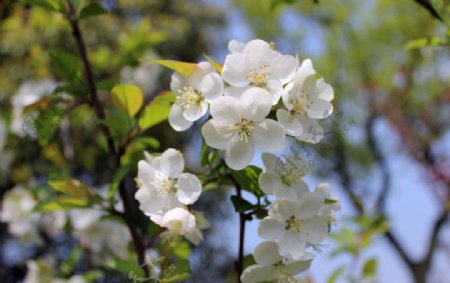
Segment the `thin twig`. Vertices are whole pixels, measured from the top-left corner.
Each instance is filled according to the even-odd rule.
[[[240,278],[242,274],[243,270],[244,258],[244,251],[245,233],[245,229],[246,221],[248,217],[244,212],[240,212],[239,215],[240,220],[239,239],[238,258],[235,264],[235,268],[237,273],[237,279],[238,283],[242,283]],[[235,187],[237,196],[241,198],[242,196],[242,192],[241,194],[242,189],[238,182],[231,176],[229,176],[229,178],[233,183]]]
[[[82,61],[88,86],[89,90],[91,104],[95,111],[97,117],[101,120],[105,119],[106,117],[103,107],[98,97],[94,78],[91,66],[87,56],[86,48],[78,22],[75,9],[70,0],[68,0],[68,16],[72,30],[72,33],[77,45],[80,57]],[[126,223],[132,237],[133,243],[138,257],[138,261],[144,272],[147,278],[149,274],[148,268],[145,264],[144,247],[139,237],[135,223],[133,221],[133,216],[131,212],[132,208],[130,205],[124,181],[122,181],[119,186],[119,193],[124,205],[124,211],[122,216]],[[106,137],[110,154],[114,157],[116,168],[120,167],[120,160],[125,150],[116,150],[112,137],[107,127],[103,125],[100,125],[101,129]]]

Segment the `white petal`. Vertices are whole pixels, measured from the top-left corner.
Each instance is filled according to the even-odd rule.
[[[209,100],[214,99],[218,97],[223,93],[224,87],[223,81],[219,74],[215,73],[209,73],[202,79],[199,85],[199,89],[197,90],[201,91],[205,98]]]
[[[276,278],[276,271],[275,267],[271,266],[261,265],[251,265],[244,270],[242,276],[241,274],[241,279],[242,283],[256,283],[275,280]]]
[[[171,77],[171,81],[170,86],[172,92],[176,95],[178,95],[178,90],[182,89],[184,87],[188,86],[188,83],[187,78],[182,75],[178,73],[174,72]]]
[[[278,249],[278,245],[274,242],[267,241],[261,243],[254,249],[253,254],[255,260],[257,264],[266,265],[272,265],[281,261],[284,258],[279,254]]]
[[[222,71],[222,78],[228,83],[233,86],[241,87],[245,86],[249,84],[249,82],[246,77],[248,70],[248,65],[246,57],[244,55],[237,53],[226,56],[224,64]]]
[[[265,217],[261,222],[258,228],[258,235],[262,238],[266,240],[273,241],[279,239],[283,232],[285,227],[283,223],[269,217]]]
[[[300,67],[297,71],[295,75],[294,81],[298,84],[302,84],[303,82],[306,78],[307,77],[316,73],[313,67],[312,63],[310,59],[305,59],[302,63]]]
[[[296,199],[291,200],[279,199],[278,199],[270,206],[269,211],[269,217],[277,219],[280,221],[284,222],[285,220],[297,215],[297,214],[299,203]]]
[[[197,200],[200,195],[202,190],[202,186],[199,180],[195,175],[188,173],[183,173],[178,177],[177,186],[177,196],[180,202],[187,205],[193,204]]]
[[[183,115],[186,120],[191,121],[193,122],[198,120],[205,115],[208,109],[208,104],[204,99],[199,105],[195,104],[191,104],[183,113]]]
[[[249,59],[251,66],[259,66],[266,63],[270,63],[274,57],[278,57],[279,53],[271,49],[268,43],[260,39],[256,39],[251,41],[247,43],[243,50],[242,54]]]
[[[315,216],[319,211],[323,204],[323,199],[320,194],[312,192],[313,193],[307,193],[302,199],[295,216],[300,218],[305,219]]]
[[[265,167],[266,171],[273,171],[277,168],[279,167],[278,164],[283,161],[277,156],[271,153],[263,153],[262,156],[262,160]]]
[[[305,254],[306,250],[306,241],[304,237],[300,234],[296,234],[290,231],[285,231],[278,242],[279,247],[279,251],[281,255],[294,260],[298,260],[302,258]]]
[[[167,176],[171,178],[177,177],[183,172],[184,166],[184,160],[183,156],[181,152],[172,148],[170,148],[165,151],[158,157],[154,158],[152,165],[157,169],[162,172]]]
[[[332,85],[327,84],[323,78],[321,78],[317,80],[316,85],[316,92],[319,98],[329,101],[333,100],[334,96],[334,92],[332,87],[330,86]]]
[[[278,102],[283,93],[284,93],[283,86],[280,81],[272,79],[269,79],[267,83],[267,88],[269,91],[272,97],[272,105],[276,105]]]
[[[272,100],[271,96],[268,91],[261,88],[255,88],[251,88],[245,91],[242,95],[239,101],[242,107],[241,114],[242,116],[247,118],[253,121],[263,121],[269,113],[272,106]]]
[[[147,161],[141,160],[138,164],[138,178],[142,184],[147,185],[145,186],[150,186],[150,182],[154,177],[154,169]]]
[[[233,134],[228,130],[228,124],[222,123],[216,119],[211,119],[204,124],[201,131],[206,143],[211,147],[224,150],[229,148],[231,146]]]
[[[245,45],[244,43],[236,40],[230,40],[228,44],[228,49],[232,54],[235,53],[242,53],[243,49],[244,49]]]
[[[247,90],[251,87],[249,86],[240,87],[228,86],[229,87],[225,88],[224,93],[225,96],[229,96],[238,99],[240,99],[241,95]]]
[[[173,104],[168,117],[169,123],[171,126],[175,131],[184,131],[191,127],[193,123],[192,121],[188,121],[184,116],[184,109],[178,105],[177,104]]]
[[[328,225],[325,216],[316,216],[306,221],[304,226],[301,232],[304,234],[307,242],[313,244],[318,244],[323,241],[323,240],[327,234],[328,230]]]
[[[307,111],[307,113],[310,118],[317,119],[322,119],[328,117],[333,111],[333,105],[329,102],[325,100],[319,99],[313,99],[313,102],[311,106]]]
[[[318,122],[308,117],[301,115],[296,114],[295,117],[298,121],[299,120],[303,127],[303,130],[302,135],[297,137],[299,140],[304,141],[311,143],[317,143],[323,138],[324,134],[323,128],[320,126]]]
[[[216,119],[221,120],[225,122],[234,123],[240,117],[241,109],[240,103],[237,99],[230,97],[226,96],[222,96],[212,101],[210,111],[213,118]]]
[[[271,151],[281,150],[284,146],[285,135],[285,131],[282,125],[276,121],[269,119],[265,119],[262,123],[255,125],[252,137],[256,145],[264,150]]]
[[[300,260],[302,261],[297,261],[290,263],[286,264],[286,269],[288,273],[292,276],[298,275],[299,274],[309,269],[311,265],[312,260]]]
[[[285,84],[289,82],[293,79],[296,70],[298,66],[298,62],[296,58],[290,55],[283,55],[276,58],[271,66],[271,78],[275,78],[283,84]]]
[[[270,172],[263,172],[259,177],[259,184],[260,186],[262,191],[269,195],[273,195],[274,193],[274,188],[277,184],[276,179],[278,177],[276,173]]]
[[[297,119],[287,111],[283,109],[278,109],[276,113],[277,118],[279,123],[285,128],[286,134],[293,136],[301,136],[303,131],[303,127],[299,120]]]
[[[255,150],[254,144],[250,142],[241,141],[237,141],[227,150],[225,152],[225,161],[228,166],[232,169],[236,170],[240,170],[244,168],[250,164],[253,158]]]
[[[209,73],[214,72],[216,71],[214,67],[208,62],[206,61],[202,61],[197,64],[197,67],[203,71],[205,75],[206,74]]]

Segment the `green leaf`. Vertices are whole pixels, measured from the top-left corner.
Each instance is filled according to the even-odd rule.
[[[92,195],[91,192],[90,188],[86,185],[75,179],[72,179],[68,180],[58,180],[48,181],[48,184],[55,190],[63,193],[69,196],[70,196],[83,200],[89,200],[90,196]]]
[[[324,204],[325,204],[329,205],[337,203],[338,201],[334,199],[326,198],[325,197]]]
[[[149,105],[145,107],[141,116],[139,120],[139,126],[142,131],[156,125],[168,119],[169,114],[172,103],[175,101],[175,96],[170,92],[163,92],[154,99]]]
[[[336,282],[337,279],[342,275],[345,270],[345,267],[341,266],[342,267],[337,268],[329,277],[327,280],[327,283],[332,283]]]
[[[243,269],[245,269],[250,266],[256,264],[256,262],[252,254],[249,254],[245,256],[244,259],[243,265]]]
[[[376,275],[378,264],[378,262],[376,258],[370,258],[364,263],[363,268],[363,278],[366,279],[375,277]]]
[[[144,278],[145,276],[142,267],[138,265],[138,263],[134,260],[125,260],[118,258],[115,259],[107,263],[106,265],[111,268],[121,272],[127,274],[128,278],[132,278],[129,276],[137,276],[134,278]]]
[[[222,73],[223,65],[216,62],[211,58],[208,55],[204,54],[203,55],[207,60],[216,70],[220,75],[221,71]]]
[[[197,64],[184,62],[173,60],[161,60],[149,58],[144,59],[148,61],[155,63],[168,68],[177,72],[184,76],[189,77],[197,67]]]
[[[73,271],[75,267],[81,256],[81,248],[76,246],[76,247],[73,248],[68,258],[61,262],[60,267],[61,271],[65,273],[69,273]]]
[[[428,38],[424,37],[425,38],[420,38],[408,41],[405,45],[404,48],[406,50],[420,49],[426,47],[432,47],[441,46],[446,44],[445,40],[438,37],[432,37]]]
[[[55,197],[41,201],[34,207],[33,211],[36,212],[54,211],[63,210],[68,210],[76,208],[85,208],[90,206],[86,200],[82,200],[74,197],[68,196],[57,196],[59,197]]]
[[[189,261],[184,259],[182,260],[177,260],[175,263],[171,264],[162,271],[161,276],[161,282],[166,283],[181,281],[187,279],[190,275],[191,274],[189,262]]]
[[[231,195],[231,200],[235,209],[236,212],[243,212],[248,211],[254,209],[255,205],[252,204],[246,200],[241,197],[237,196],[238,195],[233,195],[232,197]]]
[[[447,27],[450,27],[450,1],[446,0],[431,0],[431,3],[433,7],[445,23],[446,23]]]
[[[114,175],[113,180],[110,187],[108,191],[108,198],[113,198],[116,193],[120,183],[125,177],[135,169],[135,166],[131,165],[127,165],[119,168]]]
[[[270,5],[270,9],[273,10],[279,6],[283,4],[292,4],[297,0],[272,0]]]
[[[50,105],[50,106],[40,112],[39,116],[34,121],[34,128],[37,134],[39,143],[42,145],[46,145],[51,139],[54,135],[59,126],[61,120],[68,112],[67,110],[58,108],[54,105]],[[25,118],[33,119],[31,115]]]
[[[140,144],[144,145],[145,149],[149,148],[155,150],[159,149],[160,147],[160,143],[156,138],[152,137],[141,137],[136,139],[132,142],[135,144]]]
[[[101,277],[103,274],[101,270],[92,270],[87,272],[82,275],[83,279],[87,282],[93,282]]]
[[[80,20],[93,16],[95,16],[107,13],[107,12],[103,7],[103,6],[98,3],[91,3],[86,6],[82,8],[81,12],[80,10],[79,18]]]
[[[61,11],[60,4],[59,6],[58,0],[22,0],[21,2],[24,4],[34,6],[39,6],[47,10],[54,11]]]
[[[174,248],[173,252],[178,258],[187,260],[191,251],[191,249],[188,243],[184,241],[179,241],[177,245]]]
[[[260,175],[262,171],[262,169],[258,167],[251,165],[252,166],[248,166],[242,170],[236,171],[232,170],[232,175],[233,177],[243,189],[250,192],[254,194],[255,196],[260,197],[265,195],[263,191],[260,189],[258,181]]]
[[[134,85],[130,84],[121,84],[115,86],[111,91],[111,97],[113,105],[120,111],[125,114],[126,114],[130,117],[134,117],[143,105],[143,100],[144,96],[140,88]]]
[[[107,113],[107,118],[103,120],[100,121],[100,123],[108,127],[111,132],[113,137],[121,137],[128,133],[130,129],[134,126],[136,122],[134,118],[130,118],[127,113],[124,113],[114,108],[111,108]]]
[[[50,64],[55,73],[61,78],[68,82],[75,81],[79,82],[80,77],[79,73],[80,67],[80,62],[77,56],[67,52],[59,50],[54,50],[49,53],[50,59]]]

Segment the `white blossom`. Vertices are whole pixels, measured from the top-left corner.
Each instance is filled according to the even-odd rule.
[[[286,200],[282,199],[274,202],[269,209],[269,216],[262,220],[258,229],[258,233],[263,239],[277,242],[279,247],[279,253],[283,256],[297,261],[305,255],[307,245],[318,245],[324,238],[328,231],[328,217],[323,215],[318,214],[320,210],[324,205],[324,201],[321,195],[317,193],[308,193],[299,200]]]
[[[50,94],[56,88],[56,83],[52,80],[44,80],[42,81],[31,81],[23,83],[19,88],[16,94],[11,98],[11,102],[13,109],[11,131],[16,134],[20,136],[25,136],[24,127],[25,118],[23,114],[23,111],[25,107],[37,102],[44,96]],[[36,113],[29,113],[26,114],[34,117]]]
[[[273,195],[280,199],[297,199],[301,197],[309,191],[308,187],[303,178],[304,173],[301,170],[293,157],[283,160],[275,155],[268,153],[263,153],[262,158],[265,168],[264,172],[260,175],[259,180],[260,187],[266,194]]]
[[[146,156],[147,160],[141,160],[138,164],[138,175],[137,179],[140,187],[135,194],[135,198],[139,201],[141,210],[147,215],[151,217],[152,221],[159,223],[165,213],[174,208],[192,204],[197,200],[201,193],[202,189],[201,183],[195,175],[188,173],[183,173],[184,167],[184,162],[183,155],[178,150],[172,149],[167,149],[161,156],[153,157],[148,154]]]
[[[169,122],[173,129],[177,131],[183,131],[188,129],[193,123],[193,122],[198,120],[206,114],[208,109],[208,103],[221,95],[222,95],[224,87],[222,79],[209,62],[199,62],[197,67],[189,77],[186,77],[176,72],[172,76],[171,85],[170,85],[172,92],[176,95],[176,100],[171,109],[169,115]]]
[[[120,78],[121,83],[127,83],[134,84],[140,87],[146,97],[150,95],[152,91],[156,88],[157,84],[157,80],[161,72],[161,67],[148,61],[141,61],[137,67],[126,66],[121,69],[120,73],[121,79]],[[157,54],[150,53],[144,56],[146,58],[157,58]]]
[[[283,94],[285,85],[291,81],[298,66],[298,62],[295,57],[288,55],[283,55],[273,49],[273,45],[261,40],[257,39],[244,44],[234,40],[229,43],[229,47],[231,54],[226,57],[222,72],[222,77],[230,86],[225,90],[225,94],[231,96],[238,98],[246,90],[252,87],[257,87],[266,89],[270,93],[272,100],[272,104],[275,105]]]
[[[319,78],[312,66],[311,60],[306,59],[297,70],[292,83],[287,87],[288,91],[284,93],[282,97],[284,104],[287,109],[279,109],[277,112],[278,121],[285,127],[287,134],[296,137],[301,140],[313,143],[317,143],[324,135],[323,130],[316,120],[328,117],[333,111],[333,106],[330,102],[334,97],[334,93],[332,87],[325,82],[323,78]]]
[[[194,244],[197,245],[203,240],[203,236],[201,232],[198,228],[196,224],[196,220],[194,216],[187,209],[178,207],[166,212],[161,219],[157,224],[168,229],[168,235],[165,236],[182,236],[184,237]]]
[[[277,244],[273,242],[266,241],[259,244],[254,250],[253,254],[256,264],[246,268],[241,276],[242,283],[254,283],[270,281],[281,282],[292,282],[294,276],[309,269],[309,268],[314,255],[307,254],[300,259],[296,261],[289,260],[280,255]]]
[[[225,162],[232,169],[239,170],[249,165],[254,155],[256,146],[266,151],[274,151],[282,149],[284,146],[285,133],[283,128],[277,121],[266,118],[270,111],[272,106],[270,94],[264,89],[255,87],[245,91],[239,99],[227,96],[220,97],[211,104],[211,111],[212,119],[206,122],[202,128],[202,133],[206,143],[210,146],[217,149],[225,150]]]
[[[103,214],[100,210],[94,209],[76,209],[70,211],[71,224],[72,224],[74,230],[74,234],[80,241],[82,245],[88,248],[92,252],[94,261],[99,262],[103,261],[107,258],[111,258],[111,256],[117,256],[124,259],[128,258],[129,255],[128,244],[131,239],[129,231],[125,225],[116,221],[108,219],[102,219]]]

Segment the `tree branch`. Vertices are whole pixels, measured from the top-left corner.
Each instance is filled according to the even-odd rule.
[[[437,12],[432,5],[429,0],[414,0],[416,3],[420,5],[429,12],[432,16],[441,21],[443,20]]]
[[[243,270],[244,258],[244,251],[245,233],[245,229],[246,221],[248,217],[244,212],[240,212],[239,215],[240,220],[239,239],[238,258],[235,264],[235,268],[237,273],[237,277],[238,283],[242,283],[240,278],[242,274]],[[242,191],[241,187],[237,181],[231,176],[230,178],[233,183],[235,187],[237,196],[241,198],[242,196],[241,189]]]
[[[72,31],[73,36],[76,42],[81,60],[83,64],[85,75],[89,90],[91,106],[94,108],[97,118],[101,120],[105,119],[106,117],[103,107],[98,97],[94,77],[90,63],[87,56],[86,47],[79,26],[75,9],[70,0],[68,0],[68,16]],[[124,181],[122,181],[119,186],[119,193],[124,206],[124,211],[123,216],[131,235],[133,242],[133,244],[137,254],[139,263],[143,269],[146,277],[149,275],[149,270],[145,263],[144,246],[140,239],[134,222],[133,221],[132,208],[129,203]],[[110,154],[114,156],[116,168],[121,168],[120,160],[124,150],[116,150],[113,140],[107,127],[103,125],[100,125],[101,129],[106,137]]]

